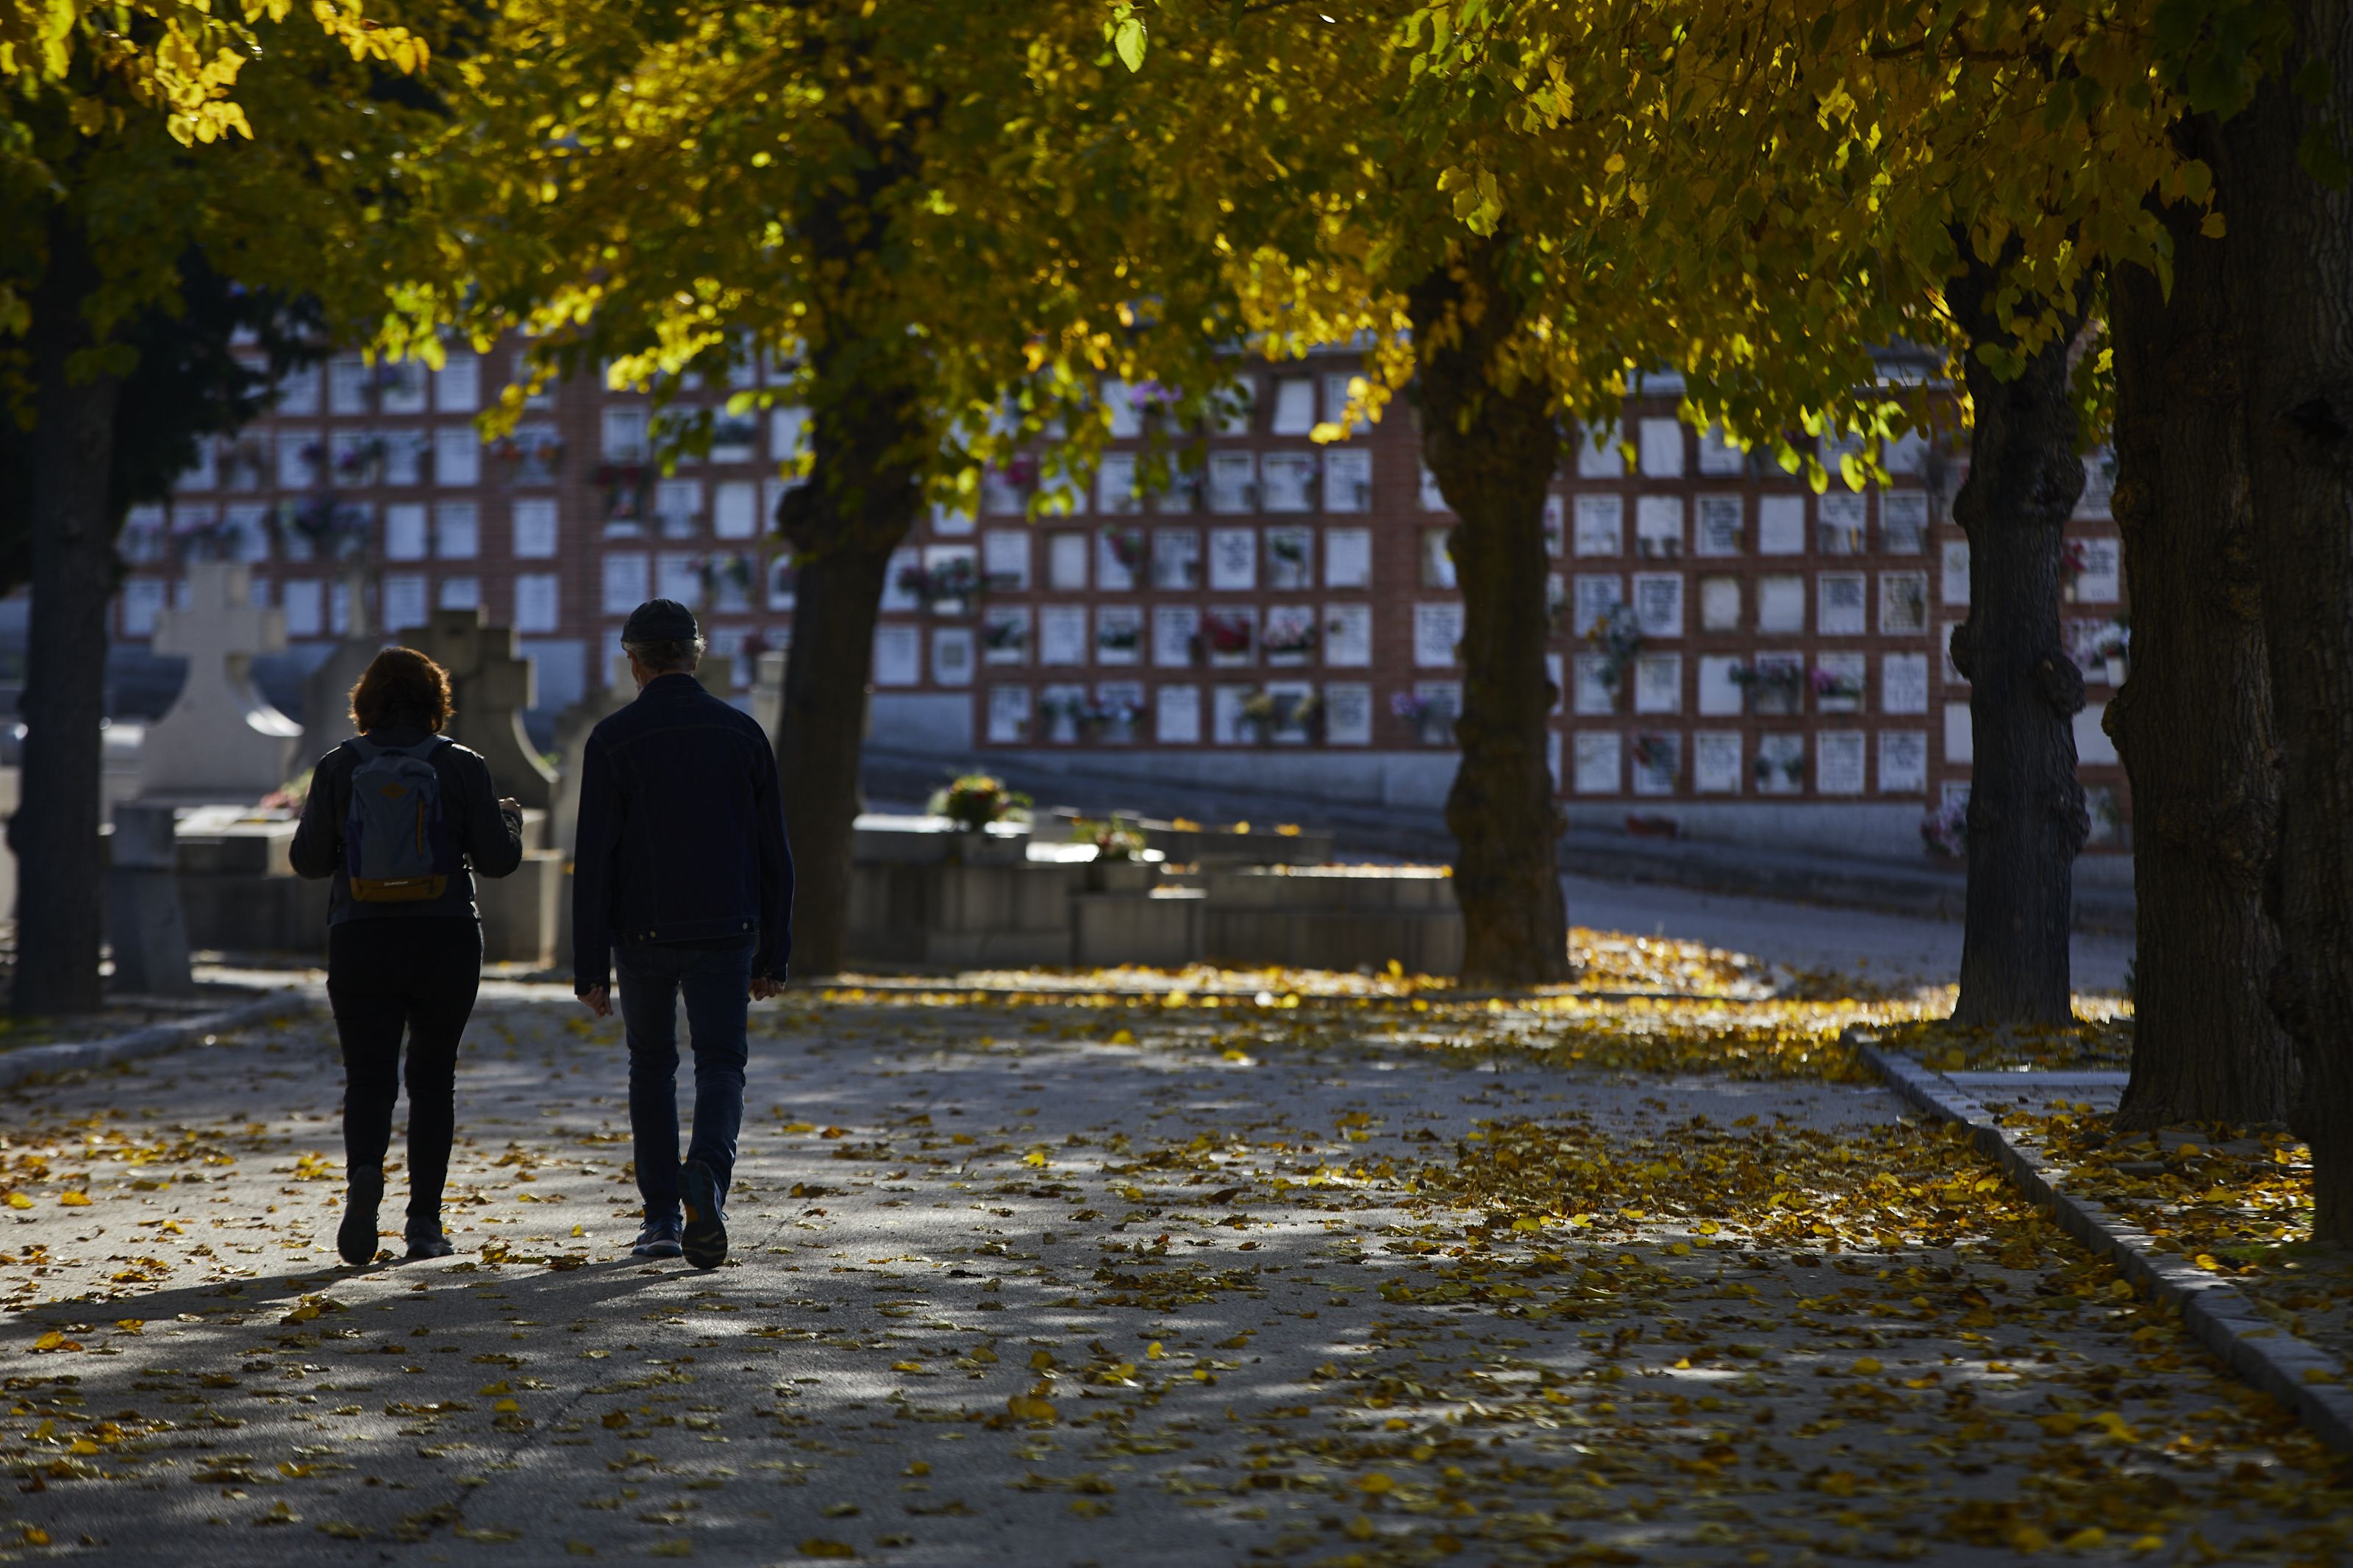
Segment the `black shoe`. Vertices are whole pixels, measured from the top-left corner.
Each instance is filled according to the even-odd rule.
[[[706,1270],[715,1268],[724,1262],[727,1253],[727,1238],[715,1175],[704,1163],[690,1159],[681,1165],[681,1186],[684,1222],[681,1238],[683,1256],[692,1268]]]
[[[384,1191],[384,1176],[381,1169],[354,1169],[348,1173],[345,1208],[337,1233],[337,1250],[345,1263],[357,1268],[373,1261],[377,1250],[377,1213]]]
[[[438,1219],[430,1222],[410,1221],[406,1231],[406,1260],[414,1261],[449,1257],[454,1250]]]
[[[670,1258],[681,1256],[679,1226],[674,1221],[649,1221],[643,1226],[632,1248],[633,1256],[645,1258]]]

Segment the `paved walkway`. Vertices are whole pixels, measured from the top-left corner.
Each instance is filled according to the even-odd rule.
[[[1887,984],[1950,985],[1957,981],[1962,942],[1960,923],[1844,908],[1716,894],[1666,885],[1626,883],[1572,877],[1563,879],[1571,921],[1577,925],[1706,942],[1802,970],[1841,973]],[[2134,947],[2130,938],[2078,931],[2072,939],[2072,974],[2078,993],[2121,993]]]
[[[454,1260],[351,1271],[333,1260],[339,1073],[320,1020],[9,1097],[0,1249],[0,1364],[15,1405],[0,1417],[0,1455],[18,1486],[0,1512],[0,1547],[115,1564],[787,1560],[845,1555],[888,1564],[1333,1563],[2001,1563],[2055,1541],[2086,1561],[2315,1561],[2345,1514],[2311,1489],[2326,1461],[1937,1134],[1905,1125],[1877,1087],[1540,1069],[1511,1050],[1552,1027],[1541,1018],[1374,1006],[1046,1008],[810,1001],[762,1008],[729,1266],[708,1276],[619,1257],[634,1226],[617,1036],[550,992],[502,985],[477,1015],[461,1071]]]

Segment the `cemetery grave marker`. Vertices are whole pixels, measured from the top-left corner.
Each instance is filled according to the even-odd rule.
[[[142,793],[147,796],[195,797],[248,803],[280,787],[293,771],[293,748],[301,728],[261,697],[250,682],[253,657],[282,650],[285,645],[282,613],[252,604],[248,570],[243,563],[204,562],[190,566],[186,608],[161,611],[153,647],[158,652],[186,657],[188,675],[170,710],[145,731],[142,758]]]

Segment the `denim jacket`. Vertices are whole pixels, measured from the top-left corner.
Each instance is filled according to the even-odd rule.
[[[632,702],[596,725],[586,744],[582,774],[573,890],[575,991],[589,991],[608,984],[611,947],[621,942],[700,941],[756,931],[752,976],[782,981],[789,964],[793,876],[774,756],[766,736],[756,721],[706,692],[690,674],[655,677]]]

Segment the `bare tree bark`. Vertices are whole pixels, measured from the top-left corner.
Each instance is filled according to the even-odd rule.
[[[2059,614],[2063,529],[2083,488],[2075,410],[2069,396],[2067,348],[2083,313],[2068,311],[2065,331],[2026,359],[2020,374],[2007,380],[1970,352],[1964,373],[1975,412],[1970,472],[1952,508],[1970,543],[1971,612],[1951,639],[1953,660],[1970,682],[1973,747],[1963,953],[1957,1023],[2057,1025],[2071,1021],[2072,865],[2089,831],[2071,722],[2084,702],[2083,677],[2063,647]],[[1948,287],[1947,301],[1975,348],[2016,342],[1998,304],[2001,270],[1974,258]]]
[[[781,794],[795,863],[794,968],[802,974],[839,973],[847,960],[854,823],[861,800],[859,780],[875,627],[892,554],[910,533],[923,503],[919,453],[924,426],[916,395],[906,381],[892,378],[881,386],[846,379],[812,413],[810,445],[819,479],[788,492],[779,509],[778,528],[797,556],[795,612],[776,743]]]
[[[2316,1239],[2353,1242],[2353,185],[2318,176],[2314,164],[2353,160],[2353,13],[2339,0],[2295,0],[2293,35],[2283,59],[2248,107],[2221,126],[2221,189],[2229,208],[2225,263],[2245,381],[2244,416],[2264,630],[2283,760],[2283,801],[2275,885],[2283,957],[2270,991],[2274,1008],[2295,1045],[2304,1080],[2291,1122],[2313,1150]]]
[[[62,214],[51,218],[44,279],[32,298],[31,353],[37,430],[31,476],[32,571],[20,806],[8,829],[19,868],[16,969],[10,1009],[19,1017],[95,1011],[100,1003],[103,862],[100,828],[107,612],[115,585],[114,541],[119,522],[109,493],[118,382],[111,375],[76,374],[69,361],[92,343],[80,307],[91,277],[73,219]]]
[[[1546,720],[1555,698],[1544,657],[1548,633],[1542,511],[1562,445],[1547,384],[1512,376],[1498,356],[1518,321],[1518,305],[1500,281],[1506,240],[1488,238],[1468,244],[1456,262],[1431,271],[1409,294],[1419,365],[1416,387],[1424,456],[1457,522],[1448,539],[1464,604],[1465,700],[1455,728],[1461,756],[1445,810],[1458,848],[1454,884],[1465,923],[1464,979],[1491,984],[1525,985],[1568,979],[1566,910],[1556,856],[1563,824],[1546,754]]]
[[[2137,931],[2133,1066],[2116,1122],[2139,1129],[2189,1121],[2277,1121],[2287,1117],[2294,1065],[2288,1041],[2264,1002],[2280,942],[2263,901],[2278,832],[2280,783],[2248,489],[2240,357],[2228,313],[2222,241],[2200,235],[2200,213],[2179,203],[2162,212],[2175,246],[2170,298],[2146,268],[2120,268],[2110,278],[2119,475],[2112,506],[2122,533],[2132,613],[2131,674],[2104,717],[2132,781]],[[2181,127],[2184,153],[2211,161],[2213,125],[2202,119]]]

